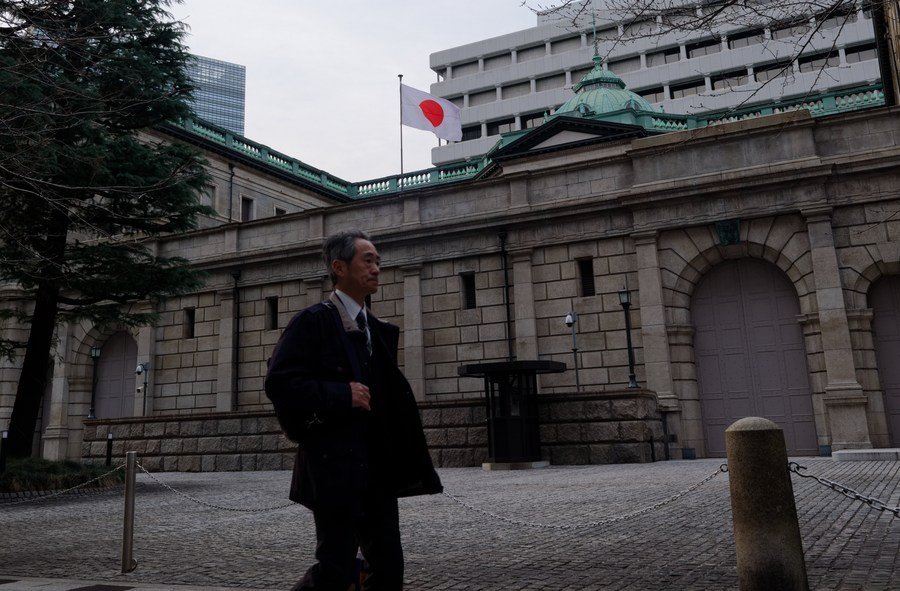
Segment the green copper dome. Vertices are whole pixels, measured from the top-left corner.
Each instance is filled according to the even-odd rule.
[[[596,116],[628,109],[640,111],[655,112],[654,108],[646,99],[626,89],[625,84],[614,72],[602,68],[602,58],[596,54],[593,58],[594,67],[583,79],[572,87],[577,94],[557,109],[555,114],[563,114],[570,112],[577,111],[584,115]]]

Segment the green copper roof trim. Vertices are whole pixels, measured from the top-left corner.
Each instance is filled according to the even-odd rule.
[[[623,80],[610,70],[602,68],[603,60],[599,55],[595,55],[592,59],[594,66],[592,70],[573,86],[573,90],[577,93],[583,89],[590,90],[596,85],[611,88],[625,89],[626,85]]]
[[[628,90],[624,82],[614,72],[604,69],[602,59],[598,54],[592,58],[594,65],[593,69],[572,87],[576,94],[556,110],[555,115],[568,115],[574,112],[586,116],[600,116],[626,109],[653,112],[657,111],[646,99]]]
[[[537,128],[515,131],[504,134],[486,155],[479,159],[449,164],[433,168],[356,183],[348,182],[267,147],[208,123],[195,120],[186,120],[173,124],[181,129],[245,156],[263,165],[317,185],[326,191],[346,199],[359,200],[397,193],[401,191],[443,185],[475,178],[491,164],[490,154]],[[642,126],[646,129],[658,133],[681,131],[807,108],[813,117],[818,117],[886,105],[881,83],[876,84],[731,111],[706,113],[701,116],[670,114],[655,110],[650,106],[646,109],[639,108],[637,103],[623,102],[619,109],[605,112],[597,112],[586,108],[563,112],[562,107],[554,114],[587,118]],[[591,84],[616,84],[605,73],[592,79]],[[624,89],[599,87],[607,91],[616,91],[638,96]],[[600,65],[595,58],[595,69],[581,80],[586,82]],[[596,92],[597,88],[579,93],[575,98],[587,93]],[[615,74],[602,69],[621,82]]]

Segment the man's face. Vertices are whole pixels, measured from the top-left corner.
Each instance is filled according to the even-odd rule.
[[[380,257],[375,247],[369,240],[357,239],[355,243],[355,255],[350,262],[338,260],[332,262],[332,268],[337,278],[336,287],[362,304],[366,296],[374,293],[378,290],[380,267]]]

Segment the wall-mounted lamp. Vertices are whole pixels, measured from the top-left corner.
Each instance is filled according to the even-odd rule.
[[[146,398],[147,394],[148,375],[150,367],[149,362],[143,362],[138,364],[135,370],[135,374],[139,376],[143,375],[143,388],[142,392],[144,397]]]
[[[636,381],[634,366],[634,354],[631,336],[631,331],[630,310],[631,304],[630,291],[624,287],[618,291],[619,301],[623,308],[625,316],[626,333],[626,337],[629,366],[629,381],[628,388],[637,388],[639,387]]]

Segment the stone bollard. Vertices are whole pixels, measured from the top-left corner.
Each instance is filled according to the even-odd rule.
[[[739,584],[740,591],[809,591],[795,502],[788,466],[786,448],[782,430],[772,421],[757,417],[749,417],[737,421],[726,429],[726,445]]]

